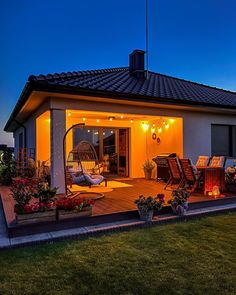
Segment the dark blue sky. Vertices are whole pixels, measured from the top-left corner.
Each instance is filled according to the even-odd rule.
[[[65,1],[57,0],[44,0],[40,1],[24,0],[0,0],[0,100],[1,104],[0,113],[0,129],[2,129],[24,86],[29,74],[35,74],[112,67],[128,66],[128,55],[134,48],[145,49],[145,0],[69,0]],[[149,0],[150,14],[150,46],[149,65],[151,70],[186,79],[236,91],[236,0],[199,0],[195,1],[185,0]],[[12,139],[0,130],[0,143],[6,142],[11,143]]]

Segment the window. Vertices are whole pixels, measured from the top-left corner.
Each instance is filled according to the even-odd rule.
[[[236,126],[228,125],[212,125],[211,132],[212,152],[212,156],[220,156],[235,157],[236,155],[236,142],[235,138],[236,134]]]

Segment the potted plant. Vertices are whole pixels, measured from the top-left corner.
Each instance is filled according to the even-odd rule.
[[[44,200],[42,197],[42,190],[39,189],[39,184],[35,185],[35,183],[30,180],[26,178],[20,178],[13,180],[13,184],[11,187],[11,196],[15,199],[14,211],[16,215],[16,222],[22,224],[26,224],[44,221],[48,221],[55,220],[56,218],[55,202],[51,197],[49,201],[47,196]],[[34,202],[32,201],[36,198],[40,201]]]
[[[187,201],[190,195],[191,194],[184,189],[177,189],[172,191],[172,195],[171,198],[168,202],[171,206],[174,213],[180,216],[184,216],[186,214],[188,207],[188,201]]]
[[[34,195],[35,198],[39,199],[39,202],[50,203],[50,202],[54,202],[54,198],[56,194],[57,190],[57,188],[51,188],[47,182],[39,182],[37,185],[36,193]]]
[[[151,222],[152,220],[154,211],[160,211],[164,203],[164,194],[158,194],[155,198],[148,196],[147,198],[142,195],[136,200],[135,201],[136,206],[137,204],[139,214],[142,221]]]
[[[154,165],[153,162],[148,159],[144,162],[143,166],[144,174],[145,174],[145,178],[146,180],[150,180],[152,175],[152,170],[154,169]]]
[[[225,178],[226,176],[226,186],[229,191],[235,193],[236,191],[236,165],[234,165],[232,166],[227,168],[226,171]]]
[[[64,219],[82,217],[91,216],[92,214],[92,207],[94,203],[94,201],[89,199],[77,198],[63,198],[65,199],[57,200],[56,204],[57,212],[57,217],[60,221],[60,219]]]

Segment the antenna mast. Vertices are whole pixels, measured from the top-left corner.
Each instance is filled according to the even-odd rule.
[[[148,0],[146,0],[146,77],[148,80],[148,73],[149,75],[148,71],[149,69],[148,60],[148,37],[149,37],[148,34]]]

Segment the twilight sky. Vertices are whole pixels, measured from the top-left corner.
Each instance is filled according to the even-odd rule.
[[[12,136],[2,131],[5,124],[30,74],[42,74],[66,71],[72,71],[124,66],[128,66],[128,55],[134,48],[145,49],[145,0],[46,0],[39,1],[25,0],[0,0],[0,129],[0,143],[13,144]],[[150,14],[149,53],[149,68],[154,71],[173,76],[231,90],[236,92],[236,0],[177,0],[149,0]]]

